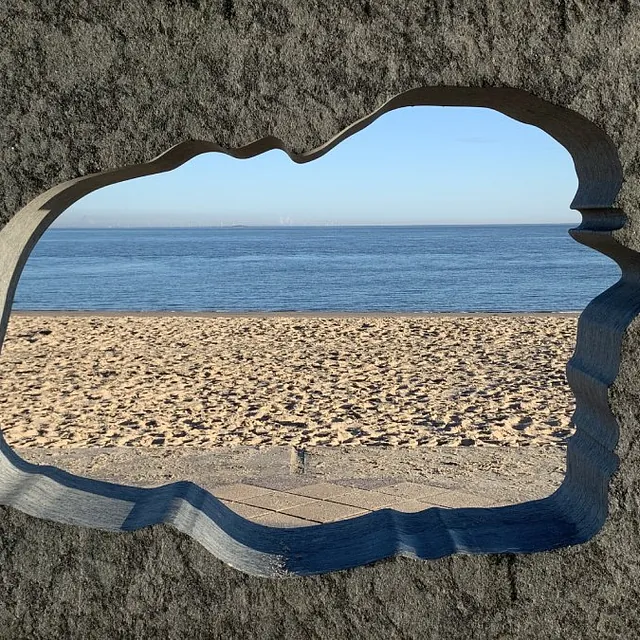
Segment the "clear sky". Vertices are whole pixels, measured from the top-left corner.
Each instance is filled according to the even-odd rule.
[[[581,216],[568,208],[577,188],[577,178],[570,154],[546,133],[489,109],[452,107],[405,107],[386,114],[362,131],[347,139],[319,159],[299,166],[277,149],[247,160],[238,160],[219,153],[202,154],[172,172],[133,180],[100,189],[77,202],[60,217],[54,225],[63,227],[272,225],[284,224],[301,225],[547,223],[577,222]]]

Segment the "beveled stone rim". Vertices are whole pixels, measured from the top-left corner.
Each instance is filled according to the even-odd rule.
[[[414,514],[385,509],[339,522],[289,529],[269,527],[245,520],[195,483],[182,481],[154,488],[141,488],[88,479],[53,467],[30,464],[18,456],[0,435],[0,504],[14,507],[30,515],[62,523],[114,531],[129,531],[165,522],[194,538],[221,560],[249,574],[264,576],[310,575],[354,567],[397,555],[431,560],[457,553],[531,553],[587,542],[606,521],[608,484],[619,463],[614,451],[618,438],[618,425],[609,407],[608,393],[617,373],[623,332],[640,310],[633,308],[625,291],[625,275],[630,251],[617,243],[612,234],[626,222],[617,200],[622,184],[622,170],[615,145],[601,129],[576,112],[550,103],[519,89],[483,87],[428,87],[414,89],[398,95],[321,146],[306,153],[295,154],[280,140],[270,135],[240,148],[226,149],[207,141],[183,141],[149,162],[85,176],[55,186],[26,205],[0,230],[0,349],[4,338],[15,290],[28,256],[45,230],[70,205],[95,189],[126,180],[172,170],[201,153],[216,151],[238,158],[249,158],[273,149],[283,149],[294,162],[303,163],[316,159],[387,112],[401,107],[424,105],[488,107],[547,132],[571,153],[580,185],[571,206],[583,214],[582,224],[570,232],[576,240],[604,253],[619,263],[624,274],[620,281],[590,303],[580,317],[575,352],[567,367],[567,375],[576,399],[575,434],[567,444],[567,473],[561,486],[548,498],[503,507],[446,509],[435,507]]]

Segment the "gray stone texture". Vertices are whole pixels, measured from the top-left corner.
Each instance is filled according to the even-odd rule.
[[[0,338],[4,332],[18,275],[39,235],[71,203],[100,185],[173,168],[202,151],[223,149],[241,158],[278,146],[299,162],[311,161],[388,109],[413,104],[488,106],[546,130],[572,153],[580,183],[573,206],[583,213],[583,222],[572,236],[615,259],[623,269],[623,280],[592,302],[580,318],[576,352],[568,366],[568,378],[576,397],[576,433],[567,450],[567,476],[561,488],[539,508],[560,515],[572,533],[548,540],[588,543],[527,555],[513,533],[498,537],[501,554],[483,554],[484,541],[473,548],[477,554],[426,560],[396,558],[333,573],[283,579],[256,577],[226,566],[192,537],[161,522],[132,532],[104,531],[40,519],[7,505],[0,508],[0,637],[13,638],[339,638],[640,638],[639,438],[640,402],[640,285],[640,157],[639,153],[640,3],[635,0],[608,2],[568,0],[429,0],[344,2],[161,0],[139,3],[5,0],[0,6],[0,222],[0,297],[3,305]],[[54,473],[27,495],[19,484],[1,486],[4,504],[34,504],[33,513],[76,513],[59,500],[81,495],[79,488],[56,494],[64,476]],[[209,502],[217,520],[246,533],[219,505]],[[20,479],[16,460],[3,453],[8,477]],[[183,483],[180,496],[205,501],[202,493]],[[456,550],[455,536],[470,533],[445,526]],[[354,521],[354,531],[383,518]],[[404,553],[404,536],[397,536],[395,553]],[[535,505],[527,511],[533,527],[538,516]],[[193,513],[179,506],[181,524]],[[293,532],[287,540],[300,541],[303,534]],[[180,502],[166,491],[157,497]]]

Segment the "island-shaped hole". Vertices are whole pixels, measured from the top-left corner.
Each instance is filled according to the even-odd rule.
[[[574,347],[578,311],[619,277],[616,265],[573,242],[566,231],[578,221],[568,206],[577,184],[569,153],[546,134],[489,109],[419,107],[390,112],[316,162],[298,166],[276,150],[245,162],[208,153],[169,173],[105,187],[73,204],[42,237],[28,262],[19,285],[0,363],[3,437],[23,458],[89,477],[144,487],[191,479],[250,521],[277,526],[303,526],[340,520],[384,508],[413,512],[431,507],[496,506],[544,498],[561,484],[574,404],[564,371]]]

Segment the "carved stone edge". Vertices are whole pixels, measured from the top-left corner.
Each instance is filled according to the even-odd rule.
[[[172,170],[201,153],[217,151],[239,158],[249,158],[278,147],[298,163],[312,161],[386,112],[406,105],[485,106],[545,130],[571,152],[580,184],[571,207],[581,211],[584,222],[570,233],[578,241],[610,256],[623,268],[622,280],[590,303],[579,319],[576,350],[566,369],[569,383],[576,397],[575,434],[568,442],[566,478],[556,492],[544,499],[504,507],[448,509],[434,507],[418,513],[404,513],[386,509],[334,523],[292,529],[269,527],[245,520],[193,482],[178,482],[155,488],[140,488],[82,478],[53,467],[30,464],[18,456],[0,435],[0,502],[36,517],[63,523],[112,531],[128,531],[167,522],[192,537],[223,562],[252,575],[275,577],[316,574],[354,567],[397,555],[431,560],[457,553],[534,553],[582,543],[592,538],[606,521],[609,481],[619,464],[615,451],[620,428],[610,410],[608,394],[618,372],[622,337],[640,309],[631,303],[638,286],[626,276],[638,255],[617,242],[614,232],[623,227],[626,217],[616,205],[623,177],[616,149],[604,132],[579,114],[516,89],[441,87],[416,89],[397,96],[320,147],[303,154],[293,154],[281,140],[268,136],[239,149],[225,149],[208,141],[186,141],[175,146],[152,161],[78,178],[54,187],[25,206],[0,232],[0,346],[4,340],[15,289],[27,259],[44,230],[69,206],[95,189],[125,180]]]

